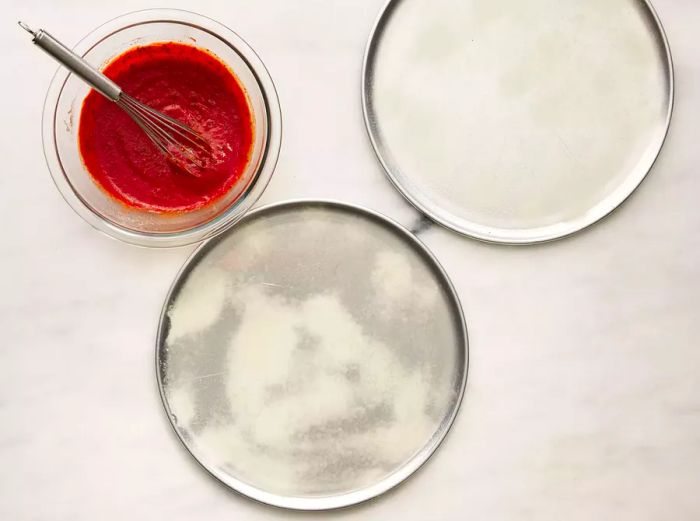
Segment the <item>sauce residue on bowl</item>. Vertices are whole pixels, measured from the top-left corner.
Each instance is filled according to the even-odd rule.
[[[254,134],[254,121],[246,92],[230,69],[211,53],[190,45],[172,42],[164,42],[131,48],[111,61],[102,71],[128,94],[149,106],[188,125],[203,136],[215,152],[215,160],[209,162],[194,176],[185,172],[161,153],[132,119],[114,103],[93,90],[86,97],[81,111],[78,138],[80,152],[86,168],[97,184],[113,198],[131,207],[152,212],[186,212],[201,208],[217,200],[229,191],[244,172],[250,159]]]

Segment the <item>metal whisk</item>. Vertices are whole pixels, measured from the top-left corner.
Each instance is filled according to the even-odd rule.
[[[189,174],[199,176],[198,169],[204,168],[205,162],[213,156],[211,147],[203,137],[189,126],[142,103],[127,94],[115,83],[44,30],[33,31],[26,23],[19,21],[19,25],[33,36],[33,42],[64,66],[83,80],[97,91],[115,103],[131,117],[160,151],[173,163]]]

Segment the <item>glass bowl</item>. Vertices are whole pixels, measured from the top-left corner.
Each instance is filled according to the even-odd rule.
[[[227,229],[238,221],[259,198],[270,180],[276,164],[281,142],[281,112],[275,87],[263,63],[251,48],[237,34],[214,20],[186,11],[166,9],[150,9],[125,14],[102,25],[83,38],[73,50],[95,66],[102,67],[114,58],[133,46],[166,41],[189,43],[212,52],[234,72],[247,93],[255,125],[251,158],[240,180],[221,198],[201,209],[182,213],[154,213],[126,206],[111,197],[97,185],[83,164],[78,147],[78,129],[83,102],[91,88],[64,68],[59,69],[49,87],[43,112],[42,131],[44,151],[53,180],[64,198],[79,215],[95,228],[113,237],[132,244],[153,247],[169,247],[186,245],[207,239]]]

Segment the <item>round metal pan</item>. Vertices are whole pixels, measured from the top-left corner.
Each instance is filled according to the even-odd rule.
[[[661,23],[647,0],[535,0],[524,2],[517,0],[389,0],[379,16],[366,48],[363,70],[362,97],[365,122],[374,149],[390,180],[410,203],[437,222],[464,235],[486,241],[511,244],[528,244],[552,240],[577,232],[609,214],[631,194],[649,172],[665,140],[673,107],[673,72],[671,54]]]
[[[390,219],[364,208],[338,202],[304,200],[263,207],[247,215],[235,228],[201,245],[184,264],[167,295],[159,322],[156,351],[157,377],[163,404],[176,433],[186,448],[207,471],[235,491],[263,503],[292,509],[319,510],[348,506],[380,495],[412,475],[435,451],[453,423],[464,392],[468,363],[467,330],[456,291],[435,257],[415,236]]]

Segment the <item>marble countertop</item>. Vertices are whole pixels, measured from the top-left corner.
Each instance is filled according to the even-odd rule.
[[[431,225],[419,235],[445,266],[460,293],[470,331],[471,364],[464,404],[447,441],[419,473],[390,494],[362,506],[323,515],[329,518],[432,520],[695,520],[700,518],[700,190],[697,118],[700,113],[700,3],[695,0],[654,0],[675,56],[677,103],[669,138],[651,175],[623,207],[605,221],[569,239],[541,246],[515,248],[481,244]],[[11,521],[112,519],[245,520],[317,517],[265,507],[234,494],[204,473],[176,440],[160,404],[154,373],[154,342],[157,320],[166,290],[191,248],[157,251],[127,246],[95,232],[70,210],[52,184],[41,153],[40,124],[43,97],[55,67],[12,22],[22,18],[71,43],[111,16],[148,6],[137,0],[118,3],[26,0],[2,5],[7,25],[0,36],[3,62],[0,72],[4,171],[0,179],[0,224],[3,234],[0,317],[5,340],[0,353],[0,519]],[[258,51],[276,80],[284,115],[284,140],[278,169],[260,204],[298,197],[334,198],[369,206],[412,228],[421,218],[390,186],[372,152],[360,111],[360,74],[364,44],[383,0],[246,0],[174,2],[170,6],[194,10],[217,19],[236,30]]]

